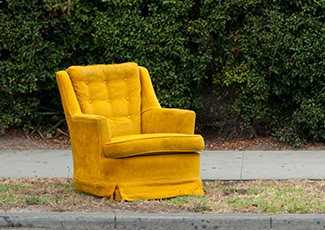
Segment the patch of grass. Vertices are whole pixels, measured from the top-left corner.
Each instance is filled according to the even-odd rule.
[[[18,191],[23,189],[24,188],[20,185],[15,184],[11,184],[3,183],[5,184],[0,184],[0,193],[5,192],[14,191]]]
[[[24,188],[23,187],[14,183],[13,184],[5,183],[0,183],[0,204],[4,204],[6,203],[15,201],[15,193],[20,191]]]
[[[39,205],[50,203],[50,200],[46,198],[40,198],[42,197],[31,195],[33,196],[28,196],[24,197],[21,201],[26,203],[27,204],[32,205],[41,204]]]
[[[6,192],[10,191],[9,190],[9,187],[11,186],[4,184],[0,184],[0,191],[1,193]]]
[[[5,194],[1,194],[0,197],[0,204],[2,204],[14,201],[15,199],[14,195],[13,194],[3,193]]]
[[[248,182],[238,182],[234,185],[230,185],[218,191],[215,188],[206,190],[211,194],[213,200],[212,204],[214,204],[213,210],[219,209],[220,212],[241,212],[264,213],[270,214],[283,213],[324,213],[325,208],[324,181],[250,181]],[[221,201],[216,200],[217,196]]]
[[[211,213],[264,213],[268,214],[289,213],[325,213],[325,181],[307,181],[309,180],[293,181],[204,181],[203,186],[205,192],[205,196],[181,196],[167,199],[153,200],[136,200],[132,202],[120,201],[112,201],[108,199],[89,195],[82,193],[76,192],[73,183],[72,179],[0,179],[0,210],[8,210],[14,208],[38,208],[45,209],[49,211],[113,211],[157,212],[160,213],[192,212]]]
[[[66,192],[71,193],[75,192],[75,188],[73,183],[71,180],[71,182],[65,185],[63,185],[64,188]]]
[[[75,193],[74,186],[72,180],[62,179],[42,179],[38,178],[36,179],[0,179],[0,208],[6,209],[8,207],[14,207],[38,205],[61,205],[66,206],[67,203],[72,205],[80,203],[86,195]]]
[[[148,202],[150,201],[147,199],[142,200],[140,199],[135,199],[131,202],[133,206],[134,205],[137,205],[141,203]]]
[[[190,211],[198,212],[202,212],[202,213],[206,212],[211,211],[210,205],[207,197],[198,195],[194,195],[196,196],[181,196],[168,199],[166,199],[166,202],[171,204],[171,205],[184,207]]]

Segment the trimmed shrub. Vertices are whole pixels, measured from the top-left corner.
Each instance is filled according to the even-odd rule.
[[[202,106],[197,93],[198,89],[205,78],[206,61],[204,56],[196,54],[198,49],[192,39],[191,20],[192,14],[197,6],[193,0],[181,1],[96,1],[74,0],[47,0],[43,1],[33,0],[19,1],[7,0],[2,3],[0,14],[2,21],[0,49],[1,55],[1,89],[0,93],[1,99],[0,112],[1,126],[5,128],[11,126],[23,127],[28,129],[44,123],[40,123],[43,119],[41,108],[45,107],[45,111],[62,110],[59,96],[55,80],[55,72],[73,65],[82,65],[106,63],[116,63],[132,61],[149,68],[161,104],[165,107],[176,107],[196,109]]]
[[[324,95],[325,89],[324,67],[325,53],[325,1],[252,1],[234,0],[223,2],[221,7],[228,16],[225,25],[225,29],[227,36],[223,41],[223,46],[212,53],[224,52],[212,65],[217,70],[213,72],[214,84],[219,87],[225,87],[236,91],[236,98],[232,108],[241,118],[244,126],[249,129],[253,126],[258,126],[271,131],[283,141],[289,141],[297,145],[306,140],[325,141],[325,124],[324,120],[325,108],[325,99]],[[216,39],[214,43],[217,47],[220,39]],[[207,9],[215,6],[205,5]]]
[[[197,92],[205,78],[207,58],[205,55],[197,55],[197,46],[194,40],[195,33],[192,28],[192,18],[196,16],[195,9],[199,7],[193,0],[177,1],[153,1],[140,0],[136,1],[106,1],[109,11],[101,11],[94,20],[94,29],[95,27],[94,40],[95,44],[103,50],[103,60],[120,63],[120,62],[133,61],[148,68],[155,86],[157,95],[161,104],[165,107],[175,107],[197,109],[201,107]]]
[[[0,13],[0,17],[2,21],[0,49],[1,54],[0,85],[1,89],[0,94],[1,99],[0,112],[1,126],[5,128],[12,126],[22,127],[29,130],[42,122],[43,117],[40,113],[40,105],[52,108],[60,107],[60,100],[55,80],[55,72],[65,68],[73,64],[85,64],[94,62],[93,57],[95,53],[91,35],[92,31],[91,22],[91,16],[86,14],[91,11],[94,6],[90,3],[84,3],[80,6],[78,1],[74,0],[70,1],[40,1],[34,0],[18,1],[8,0],[3,2]]]

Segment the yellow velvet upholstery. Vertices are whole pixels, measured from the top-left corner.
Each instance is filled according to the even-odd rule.
[[[125,63],[121,64],[80,66],[73,66],[64,71],[57,72],[57,80],[70,134],[74,165],[74,181],[76,190],[99,196],[105,196],[115,200],[154,199],[185,195],[203,194],[202,185],[199,175],[200,171],[200,156],[197,152],[203,150],[204,142],[202,136],[194,134],[195,115],[193,111],[177,109],[165,109],[161,107],[156,97],[147,69],[139,66],[135,63]]]

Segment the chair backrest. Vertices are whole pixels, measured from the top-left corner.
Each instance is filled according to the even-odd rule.
[[[111,130],[112,137],[117,136],[141,133],[141,88],[139,66],[135,63],[125,63],[121,64],[100,65],[80,66],[71,66],[66,71],[69,75],[82,113],[100,115],[107,117]]]

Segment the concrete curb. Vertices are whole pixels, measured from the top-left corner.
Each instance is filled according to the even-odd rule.
[[[305,215],[297,214],[273,215],[253,214],[129,214],[117,213],[119,214],[107,213],[51,213],[0,213],[0,229],[7,228],[13,229],[17,228],[21,229],[26,228],[71,229],[162,229],[184,229],[188,230],[193,229],[225,229],[229,230],[236,229],[246,230],[265,229],[286,230],[325,229],[325,214],[309,214]]]

